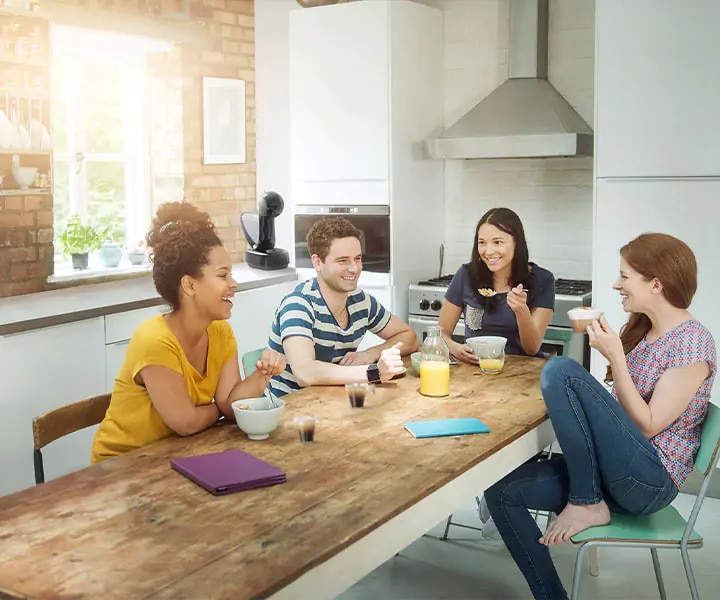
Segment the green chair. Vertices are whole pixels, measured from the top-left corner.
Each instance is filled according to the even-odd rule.
[[[587,550],[593,547],[637,547],[650,549],[661,600],[666,600],[666,595],[660,565],[657,554],[657,549],[676,549],[680,551],[693,600],[699,600],[697,586],[687,550],[702,548],[704,538],[693,529],[707,491],[710,480],[720,456],[720,408],[710,403],[707,415],[702,426],[701,443],[695,462],[695,468],[702,476],[702,483],[691,512],[687,522],[671,504],[654,514],[643,516],[632,516],[613,513],[610,523],[604,526],[592,527],[572,537],[573,544],[581,544],[576,560],[571,599],[577,600],[579,593],[580,574],[584,556]]]
[[[242,357],[242,362],[243,378],[246,378],[254,372],[256,368],[256,364],[260,357],[262,353],[266,348],[265,347],[246,352]]]

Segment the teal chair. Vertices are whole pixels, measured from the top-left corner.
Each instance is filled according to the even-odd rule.
[[[693,529],[707,491],[710,480],[720,456],[720,408],[710,403],[708,413],[702,425],[701,444],[695,462],[695,468],[702,476],[702,482],[690,515],[687,522],[672,505],[653,514],[640,517],[613,513],[609,524],[590,528],[572,537],[573,543],[581,545],[576,560],[571,599],[576,600],[579,596],[579,588],[581,569],[586,551],[593,547],[634,547],[650,549],[661,600],[667,600],[660,565],[657,554],[657,549],[676,549],[680,551],[693,600],[698,600],[699,596],[695,579],[689,557],[688,550],[702,548],[704,538]]]
[[[246,352],[242,357],[242,362],[243,378],[246,378],[254,372],[256,368],[256,364],[260,357],[262,353],[266,348],[261,348]]]

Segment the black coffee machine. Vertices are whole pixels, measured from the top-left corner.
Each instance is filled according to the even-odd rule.
[[[263,270],[273,270],[286,268],[289,263],[289,253],[283,249],[275,248],[275,234],[274,219],[281,214],[284,208],[284,201],[280,195],[273,191],[265,193],[258,203],[258,210],[247,212],[241,214],[241,224],[243,232],[249,247],[246,251],[246,261],[248,266]]]

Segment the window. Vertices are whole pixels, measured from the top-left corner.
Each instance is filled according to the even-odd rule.
[[[53,31],[52,100],[54,152],[53,165],[54,199],[54,221],[56,238],[70,214],[79,214],[85,222],[106,228],[109,240],[128,247],[144,237],[150,223],[152,200],[148,90],[148,57],[151,52],[168,51],[167,43],[102,32],[96,32],[56,26]],[[72,270],[56,245],[56,276]]]

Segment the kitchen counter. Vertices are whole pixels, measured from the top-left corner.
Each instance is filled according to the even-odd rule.
[[[164,304],[164,302],[155,289],[151,275],[142,278],[74,287],[0,299],[0,335],[7,335],[142,308]],[[240,292],[296,280],[298,275],[293,267],[275,271],[263,271],[250,268],[244,262],[233,266],[233,277],[238,283],[237,291]]]

